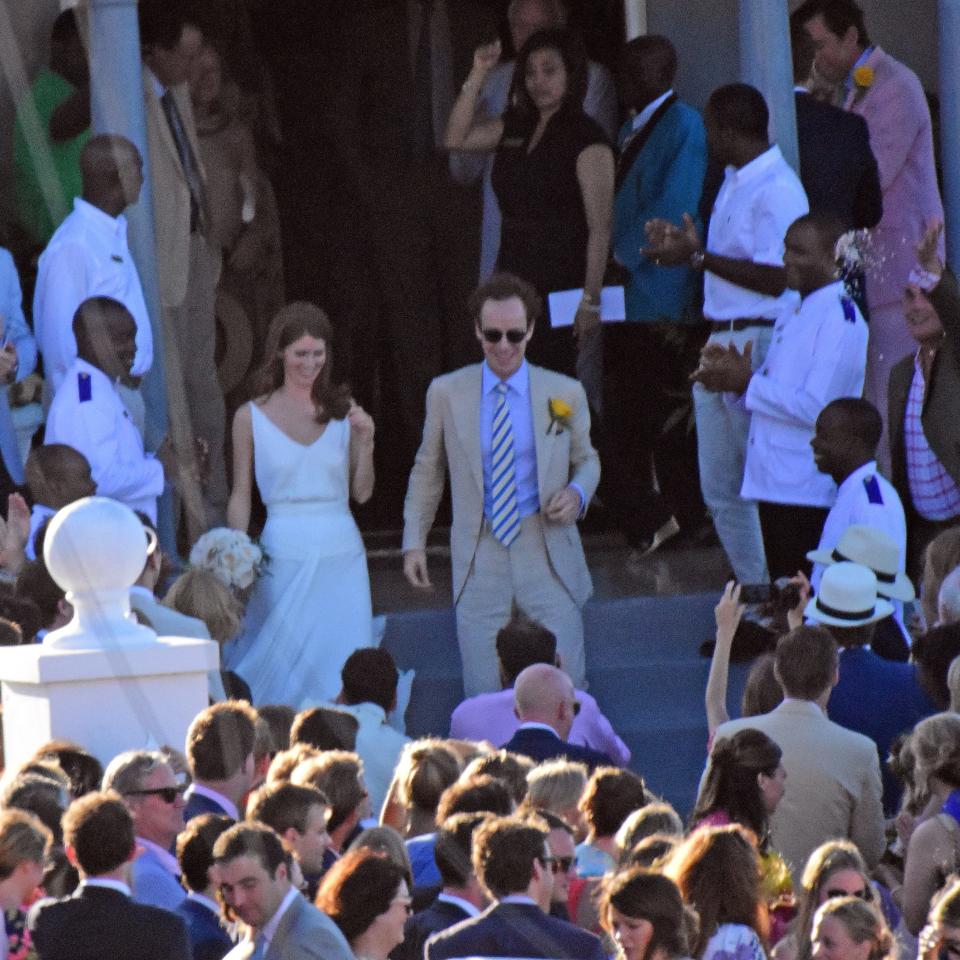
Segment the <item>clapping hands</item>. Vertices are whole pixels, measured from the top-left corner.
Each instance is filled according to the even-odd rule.
[[[645,226],[645,234],[649,245],[641,249],[642,253],[656,264],[666,266],[674,266],[687,263],[693,253],[702,248],[695,224],[691,216],[685,213],[680,226],[659,218],[648,221]]]
[[[741,394],[748,388],[752,373],[752,341],[747,341],[742,352],[732,343],[725,346],[715,342],[708,343],[701,352],[700,365],[689,377],[692,381],[701,383],[704,388],[711,392],[730,392]]]

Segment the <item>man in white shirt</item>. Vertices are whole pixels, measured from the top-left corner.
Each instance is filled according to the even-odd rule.
[[[125,399],[142,433],[143,402],[135,391],[142,377],[150,370],[153,357],[152,333],[139,275],[127,244],[127,223],[122,211],[138,200],[143,182],[142,159],[134,144],[121,136],[101,135],[91,139],[80,154],[84,194],[74,200],[74,210],[59,226],[39,260],[33,312],[34,325],[50,394],[46,402],[60,386],[77,354],[77,345],[73,330],[73,318],[80,304],[94,296],[107,296],[125,305],[136,325],[136,354],[130,373],[121,380]]]
[[[180,870],[176,857],[170,852],[177,837],[184,826],[184,788],[161,753],[147,751],[127,751],[114,758],[104,772],[103,789],[114,791],[124,798],[133,818],[136,840],[143,851],[132,864],[131,884],[134,900],[173,911],[179,907],[186,894],[179,881]]]
[[[234,826],[217,839],[213,853],[223,901],[247,927],[248,937],[226,955],[226,960],[248,960],[251,956],[263,960],[297,960],[320,957],[326,960],[354,960],[354,956],[344,936],[330,918],[308,902],[292,884],[288,873],[287,854],[276,834],[267,827],[259,824],[242,823]]]
[[[347,660],[341,671],[342,691],[336,701],[357,718],[359,726],[356,737],[355,749],[362,761],[372,810],[376,816],[382,807],[400,755],[410,739],[387,724],[387,716],[396,706],[398,671],[391,655],[381,648],[368,647],[356,650]]]
[[[759,515],[770,577],[791,577],[806,565],[806,554],[817,544],[828,510],[836,496],[835,484],[816,467],[811,446],[816,420],[825,405],[838,397],[859,397],[863,390],[868,332],[860,311],[836,278],[836,242],[844,229],[842,222],[821,214],[807,214],[794,222],[786,233],[784,263],[788,287],[801,295],[800,303],[786,308],[776,322],[768,354],[756,373],[752,368],[749,342],[742,353],[733,345],[708,344],[694,379],[707,390],[725,393],[726,400],[751,414],[741,497],[759,501]]]
[[[879,473],[875,457],[883,427],[882,417],[872,403],[856,396],[834,400],[824,408],[818,417],[811,445],[818,470],[832,478],[837,487],[836,499],[825,520],[816,553],[832,559],[815,562],[810,584],[817,590],[826,564],[843,560],[863,561],[852,557],[833,555],[845,533],[853,525],[866,526],[886,534],[896,545],[898,553],[898,571],[905,571],[906,549],[906,527],[904,511],[896,489]],[[882,596],[895,598],[883,588],[889,585],[878,575],[878,591]]]
[[[648,223],[646,256],[664,266],[689,265],[704,272],[704,316],[713,326],[710,342],[742,349],[751,342],[754,370],[764,361],[776,318],[797,296],[786,288],[782,241],[790,224],[808,211],[807,199],[798,178],[768,137],[769,112],[760,92],[744,84],[730,84],[713,91],[704,114],[709,149],[726,168],[725,178],[713,207],[705,246],[700,240],[692,216],[686,213],[682,227],[657,219]],[[698,383],[693,388],[698,438],[698,453],[702,493],[737,579],[748,584],[768,579],[757,504],[741,497],[750,417]]]
[[[165,439],[155,454],[145,454],[141,435],[119,393],[115,382],[129,376],[136,356],[136,323],[126,307],[112,298],[98,296],[84,301],[77,310],[73,325],[78,354],[70,365],[50,407],[45,434],[45,443],[62,443],[75,448],[87,458],[99,496],[110,497],[144,513],[155,523],[157,512],[156,501],[163,490],[165,476],[176,478],[177,462],[171,444]]]

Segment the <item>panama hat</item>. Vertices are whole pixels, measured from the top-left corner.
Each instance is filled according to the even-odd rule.
[[[863,565],[871,569],[877,577],[877,591],[880,596],[908,602],[915,598],[915,590],[909,578],[899,570],[899,548],[891,537],[878,529],[864,525],[851,525],[846,529],[833,550],[815,550],[807,554],[807,559],[826,566],[845,561]]]
[[[890,616],[894,610],[890,602],[877,596],[877,580],[875,574],[866,566],[850,562],[838,562],[827,568],[822,577],[818,594],[809,601],[804,611],[805,618],[830,626],[852,627],[870,624]]]

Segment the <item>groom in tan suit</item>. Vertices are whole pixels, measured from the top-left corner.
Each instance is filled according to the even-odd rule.
[[[451,540],[454,598],[466,696],[499,689],[495,634],[509,620],[514,604],[555,633],[562,663],[577,688],[582,688],[585,673],[581,608],[593,590],[576,526],[597,486],[600,471],[599,458],[589,439],[590,419],[584,391],[576,380],[526,363],[524,355],[540,310],[540,300],[529,285],[514,276],[498,273],[473,294],[469,307],[486,360],[435,379],[428,390],[423,438],[411,474],[404,509],[404,574],[416,588],[430,588],[424,545],[444,489],[444,474],[449,469],[453,509]]]

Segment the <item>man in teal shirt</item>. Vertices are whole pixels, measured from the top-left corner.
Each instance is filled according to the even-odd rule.
[[[705,513],[697,482],[696,446],[682,408],[690,406],[689,373],[696,367],[701,341],[697,300],[698,278],[691,269],[661,270],[643,254],[646,222],[657,217],[678,224],[685,212],[698,209],[707,161],[706,134],[699,112],[679,100],[672,89],[677,69],[677,53],[667,37],[653,35],[635,38],[625,46],[618,69],[618,88],[632,115],[620,130],[612,244],[615,259],[630,275],[625,284],[626,322],[604,326],[604,429],[602,497],[614,514],[615,521],[638,556],[655,549],[681,529],[694,534],[703,524]]]

